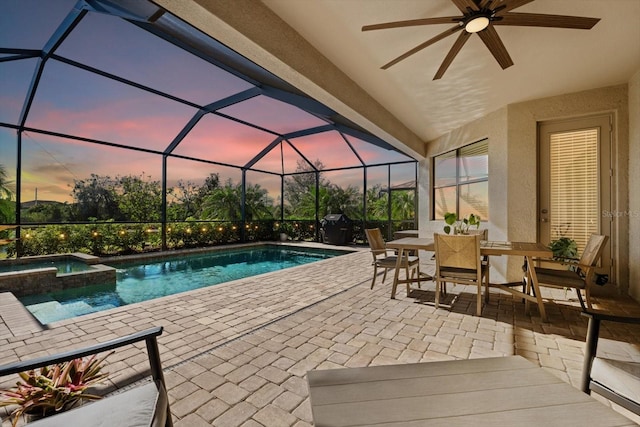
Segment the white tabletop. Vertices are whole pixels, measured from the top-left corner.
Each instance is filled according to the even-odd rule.
[[[633,422],[536,365],[519,356],[356,368],[309,371],[308,378],[313,417],[315,427],[362,426],[410,427],[437,426],[536,426],[633,426]]]

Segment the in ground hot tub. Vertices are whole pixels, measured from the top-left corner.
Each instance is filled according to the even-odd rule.
[[[0,261],[0,291],[10,291],[17,297],[85,286],[93,284],[116,283],[116,269],[99,263],[98,257],[80,253],[72,254],[63,254],[28,257]]]

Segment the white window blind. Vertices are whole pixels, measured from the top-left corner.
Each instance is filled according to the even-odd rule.
[[[597,233],[599,229],[598,173],[598,128],[585,130],[551,134],[550,139],[550,147],[551,195],[550,208],[551,238],[567,237],[576,240],[580,254],[583,250],[587,241],[592,233]]]

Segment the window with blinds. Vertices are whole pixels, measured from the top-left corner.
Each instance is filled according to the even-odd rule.
[[[569,237],[577,242],[579,253],[583,250],[590,235],[599,231],[598,173],[598,128],[584,130],[550,134],[550,181],[551,189],[550,212],[551,240],[561,237]]]
[[[450,152],[434,157],[433,164],[433,219],[443,219],[445,213],[450,212],[456,213],[460,217],[465,217],[473,213],[480,216],[485,221],[489,219],[488,198],[488,140],[485,139]]]

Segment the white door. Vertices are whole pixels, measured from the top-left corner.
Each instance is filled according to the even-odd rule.
[[[609,274],[609,283],[615,283],[611,253],[612,215],[605,215],[611,212],[611,178],[612,174],[611,159],[611,147],[612,119],[610,115],[551,122],[539,123],[539,193],[538,232],[539,240],[546,244],[560,237],[569,237],[578,243],[579,257],[591,233],[608,235],[610,239],[601,258],[601,268],[597,271],[602,274]]]

